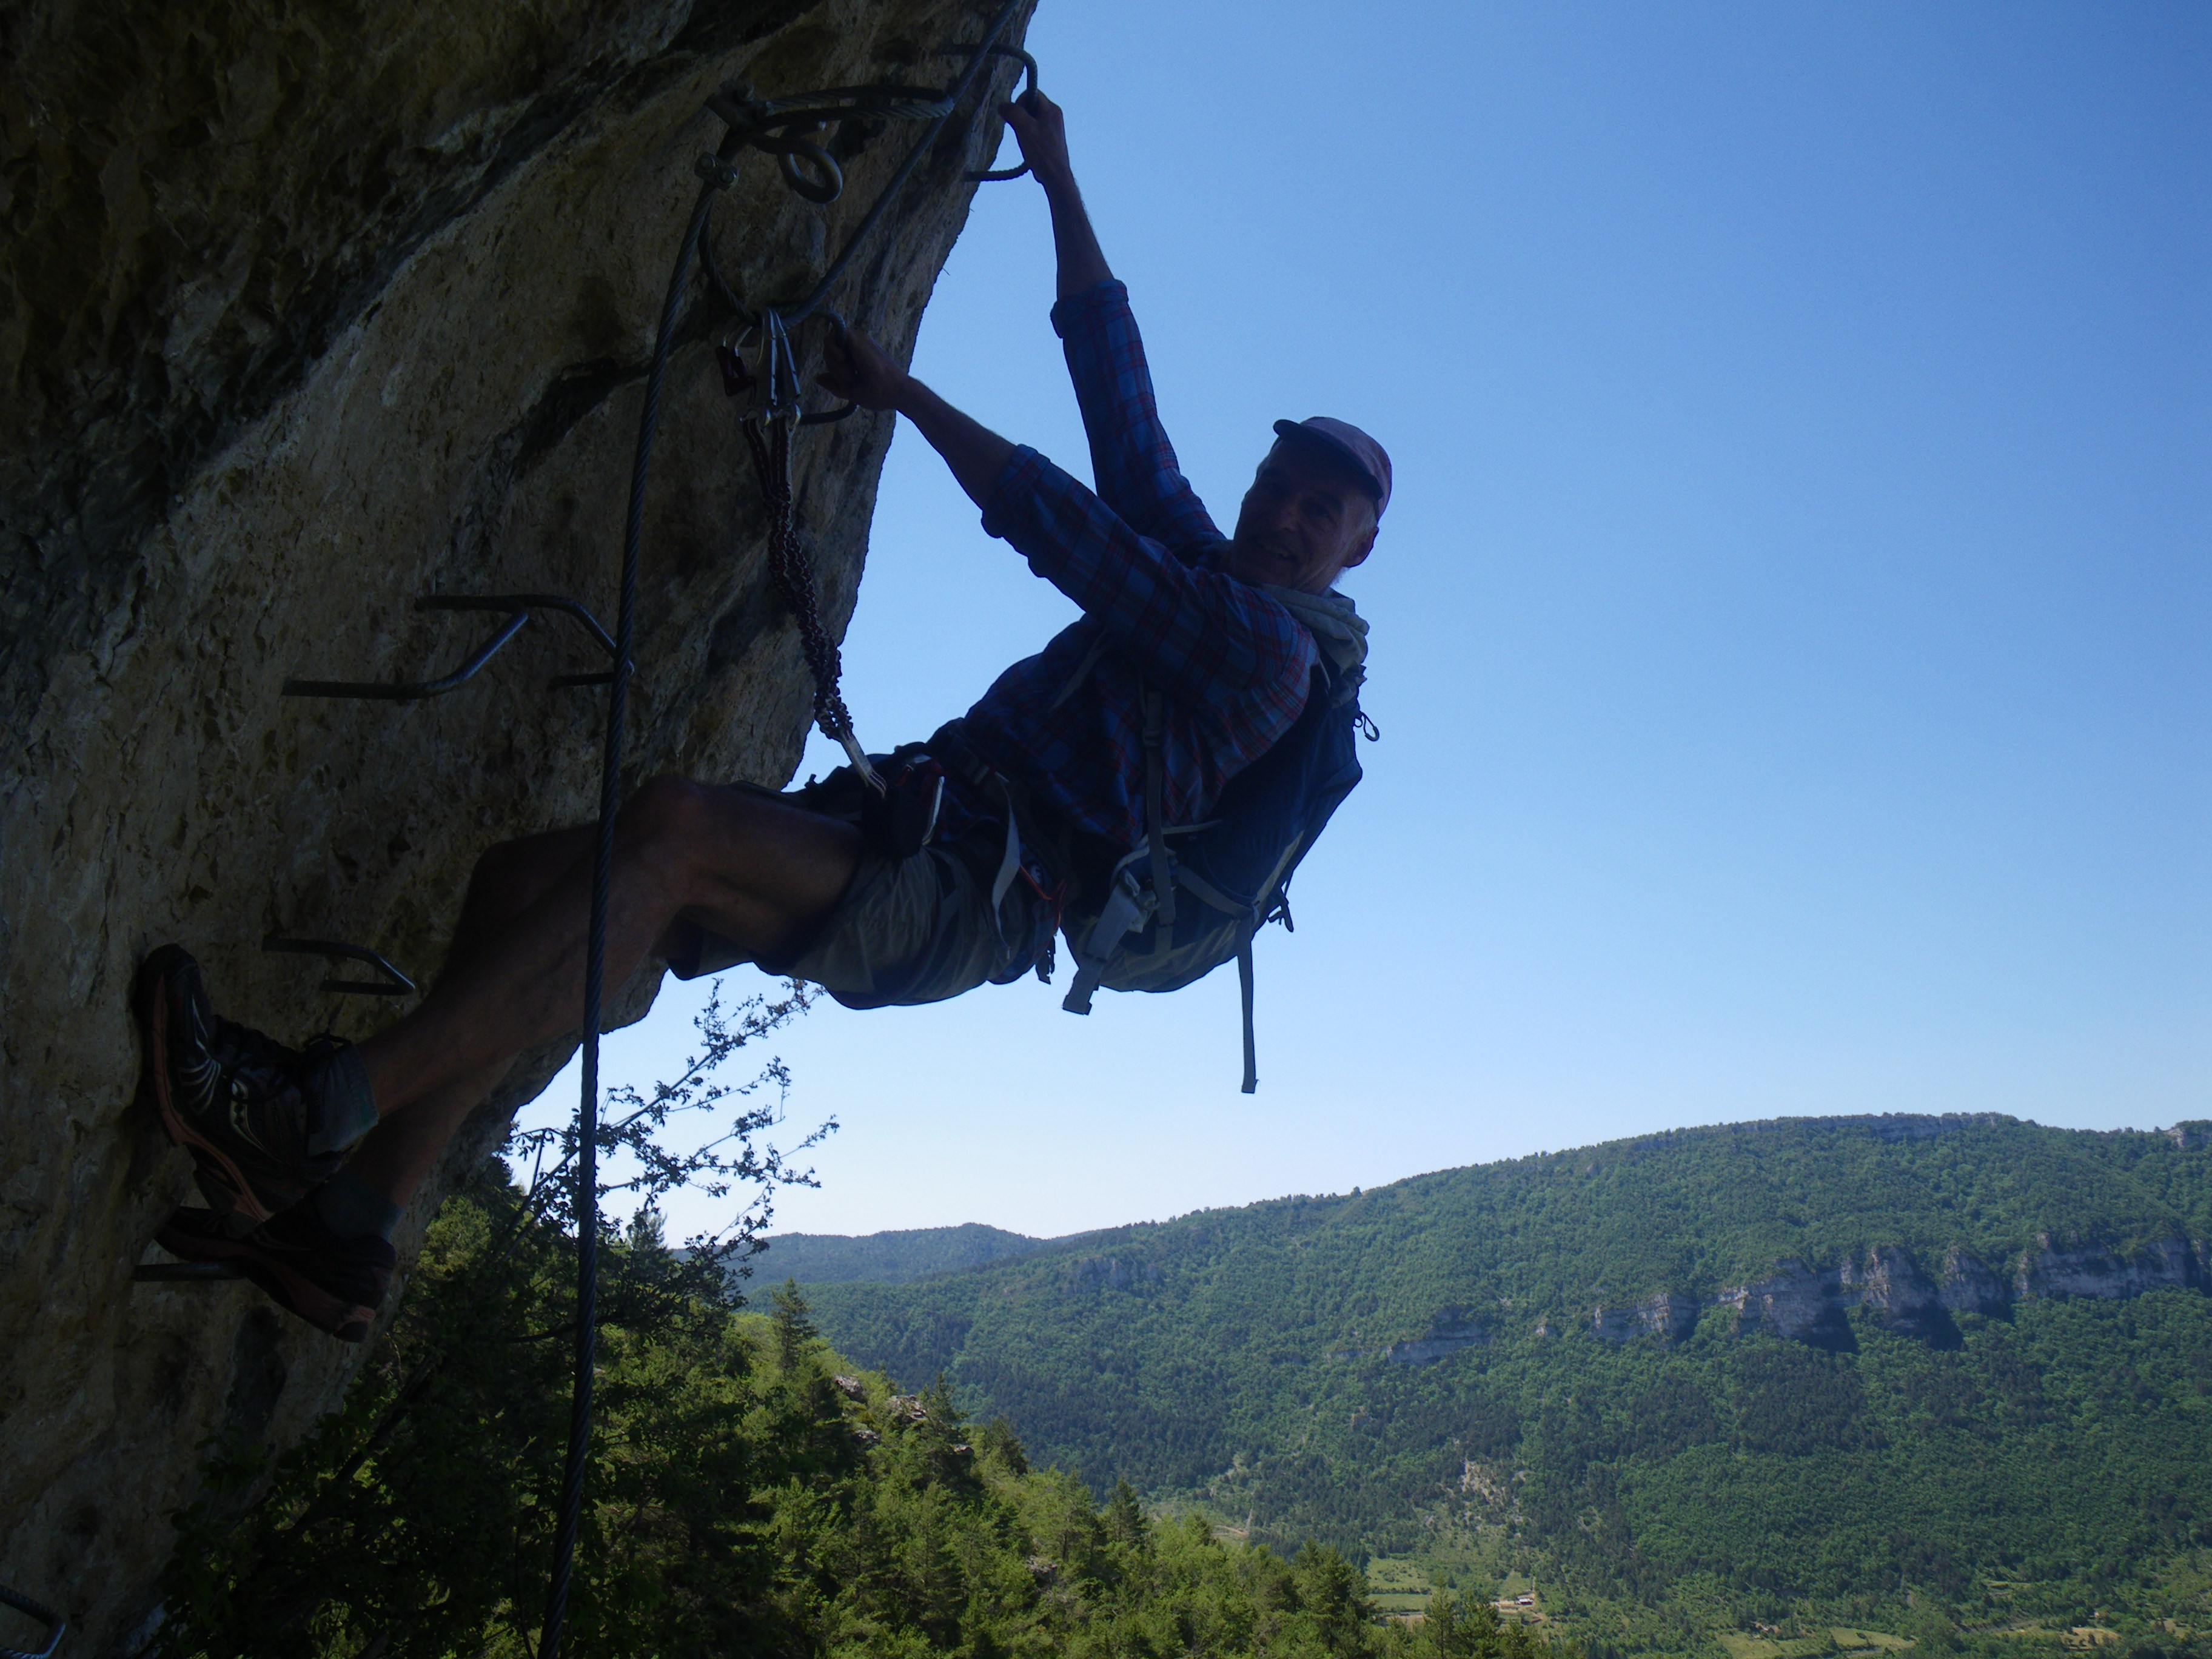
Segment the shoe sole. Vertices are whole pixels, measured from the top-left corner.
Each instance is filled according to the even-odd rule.
[[[177,1109],[167,1062],[172,1003],[167,983],[171,962],[186,954],[178,946],[164,946],[149,957],[141,969],[139,1011],[143,1054],[143,1091],[151,1097],[170,1140],[192,1155],[204,1178],[200,1183],[204,1192],[211,1186],[220,1189],[207,1195],[228,1200],[228,1212],[249,1228],[272,1218],[275,1212],[258,1198],[249,1178],[223,1151],[196,1131]]]
[[[344,1342],[365,1342],[376,1318],[377,1310],[334,1295],[276,1259],[264,1255],[246,1239],[216,1239],[163,1225],[155,1237],[164,1249],[185,1261],[224,1262],[234,1267],[289,1311]]]

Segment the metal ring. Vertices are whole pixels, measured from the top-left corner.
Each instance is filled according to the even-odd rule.
[[[827,151],[804,138],[784,137],[776,147],[779,169],[787,186],[802,198],[817,204],[828,204],[842,195],[845,183],[841,167]]]

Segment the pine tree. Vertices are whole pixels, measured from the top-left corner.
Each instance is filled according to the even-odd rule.
[[[1104,1510],[1104,1524],[1109,1535],[1116,1540],[1133,1547],[1142,1548],[1149,1542],[1149,1524],[1134,1491],[1126,1480],[1118,1480]]]
[[[774,1291],[772,1322],[780,1365],[787,1377],[795,1372],[811,1345],[818,1340],[818,1333],[809,1316],[810,1310],[794,1279],[788,1279]]]

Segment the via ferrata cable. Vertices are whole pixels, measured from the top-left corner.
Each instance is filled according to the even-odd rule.
[[[774,134],[810,107],[807,99],[787,100],[768,106],[732,102],[726,94],[711,106],[731,125],[715,154],[699,159],[702,185],[686,228],[662,307],[645,387],[624,526],[613,663],[609,686],[585,966],[574,1213],[578,1244],[577,1300],[570,1423],[538,1659],[556,1659],[565,1621],[589,1458],[596,1340],[599,1058],[610,890],[624,752],[624,729],[647,477],[665,376],[692,261],[702,255],[714,197],[734,180],[734,160],[747,144],[788,157],[795,148]],[[994,53],[1009,52],[995,41],[1024,0],[1003,0],[957,80],[941,94],[921,102],[895,88],[847,88],[814,97],[835,112],[927,118],[928,125],[814,290],[799,305],[778,312],[772,334],[818,309]],[[799,612],[809,664],[817,681],[817,716],[851,753],[859,747],[836,684],[836,658],[812,614],[812,583],[791,532],[787,422],[782,422],[763,471],[776,521],[776,577]],[[779,506],[774,478],[783,480]],[[717,276],[711,285],[729,294]]]

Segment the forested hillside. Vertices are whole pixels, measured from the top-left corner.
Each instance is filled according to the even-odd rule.
[[[1284,1556],[1218,1535],[1199,1516],[1156,1522],[1123,1485],[1101,1505],[1079,1481],[1031,1468],[1006,1424],[967,1422],[941,1389],[903,1395],[825,1347],[787,1287],[764,1298],[769,1311],[736,1312],[721,1274],[665,1247],[651,1217],[602,1241],[597,1436],[562,1650],[586,1659],[1576,1659],[1479,1603],[1434,1605],[1420,1626],[1384,1620],[1358,1571],[1326,1546]],[[276,1464],[258,1503],[238,1502],[263,1471],[263,1449],[234,1438],[212,1443],[210,1498],[187,1511],[155,1642],[128,1649],[149,1659],[511,1659],[544,1652],[540,1620],[570,1384],[561,1333],[574,1315],[575,1245],[492,1164],[437,1218],[394,1326],[343,1409]]]
[[[1601,1647],[1712,1650],[1713,1632],[1731,1630],[1737,1659],[1784,1659],[1831,1626],[1997,1644],[2003,1653],[2101,1620],[2139,1647],[2185,1646],[2212,1620],[2212,1134],[2203,1123],[2159,1133],[2082,1133],[2002,1118],[1793,1120],[1680,1133],[1433,1175],[1348,1196],[1302,1197],[1085,1237],[1018,1259],[903,1285],[826,1285],[811,1292],[826,1335],[857,1359],[917,1385],[944,1374],[971,1413],[1006,1415],[1035,1457],[1103,1486],[1126,1478],[1158,1505],[1193,1508],[1258,1541],[1325,1539],[1407,1586],[1535,1587],[1541,1612]]]
[[[862,1280],[891,1285],[923,1276],[967,1268],[1031,1252],[1052,1242],[972,1223],[953,1227],[889,1231],[858,1237],[796,1233],[778,1235],[764,1242],[762,1252],[748,1264],[754,1279],[779,1281],[788,1277],[812,1284]]]

